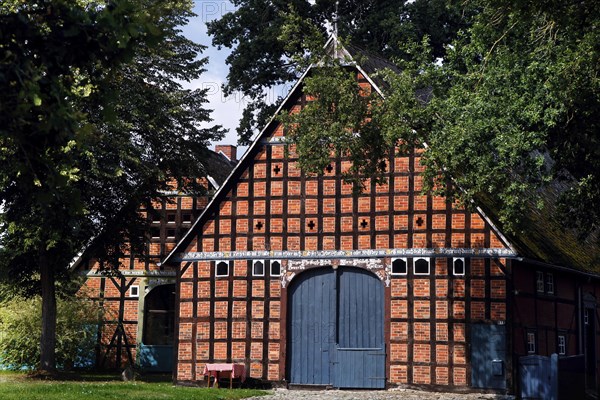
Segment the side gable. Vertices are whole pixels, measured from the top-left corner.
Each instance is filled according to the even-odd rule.
[[[520,256],[529,260],[538,261],[554,266],[572,269],[598,276],[600,269],[600,248],[597,231],[585,237],[579,237],[576,231],[566,227],[564,221],[557,219],[557,206],[560,197],[567,185],[558,181],[554,181],[546,187],[541,189],[539,194],[544,207],[540,209],[532,205],[528,213],[522,216],[522,222],[523,230],[511,236],[512,241]],[[494,203],[490,200],[480,202],[487,206],[486,209],[494,210]]]
[[[204,166],[206,174],[206,178],[201,180],[202,186],[206,188],[207,195],[203,195],[196,198],[175,188],[173,190],[162,192],[162,200],[154,202],[154,209],[159,211],[168,208],[173,207],[177,208],[176,203],[183,203],[184,208],[193,210],[194,216],[207,204],[207,196],[217,191],[235,166],[235,161],[229,160],[226,156],[210,150],[206,150],[205,159],[206,161]],[[96,264],[94,253],[97,254],[98,248],[97,242],[102,234],[98,231],[98,235],[90,239],[86,246],[76,255],[69,265],[69,269],[75,271],[85,269],[89,269]],[[169,252],[174,246],[174,244],[163,245],[162,248]],[[147,210],[139,210],[147,217]],[[167,198],[175,204],[168,204]],[[186,229],[183,226],[181,230]],[[126,265],[127,263],[119,262]]]

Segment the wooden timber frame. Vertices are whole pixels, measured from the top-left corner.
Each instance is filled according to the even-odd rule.
[[[148,219],[152,231],[148,235],[142,254],[127,253],[114,262],[119,264],[119,272],[113,276],[101,273],[106,268],[94,259],[92,254],[77,266],[77,270],[87,277],[82,290],[98,303],[106,311],[98,328],[95,367],[99,369],[121,369],[128,365],[137,365],[137,356],[144,328],[144,294],[155,286],[176,282],[176,269],[163,266],[159,262],[172,250],[176,243],[187,231],[207,203],[207,197],[177,196],[166,196],[154,202],[151,210],[141,209]],[[131,296],[130,290],[134,286],[138,286],[138,296]]]

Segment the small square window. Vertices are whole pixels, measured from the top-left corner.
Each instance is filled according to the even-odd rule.
[[[414,274],[417,275],[428,275],[430,272],[430,263],[429,259],[423,258],[419,258],[415,260],[414,269]]]
[[[166,229],[166,237],[170,239],[174,239],[176,235],[176,229]]]
[[[566,353],[566,339],[565,335],[559,335],[558,338],[558,354],[561,355],[565,355]]]
[[[543,272],[539,271],[536,271],[536,288],[537,292],[542,293],[544,293],[544,276]]]
[[[405,258],[394,258],[396,259],[392,259],[392,275],[406,275],[407,273],[407,259]]]
[[[546,273],[546,292],[549,294],[554,294],[554,278],[552,273]]]
[[[281,261],[279,260],[272,260],[270,263],[270,275],[273,276],[280,276],[281,274]]]
[[[527,332],[527,349],[529,354],[535,354],[536,352],[536,337],[535,332]]]
[[[151,227],[150,230],[150,234],[152,239],[160,239],[161,234],[161,230],[160,227]]]
[[[174,212],[170,212],[166,214],[167,219],[167,223],[171,223],[171,224],[176,222],[176,213]]]
[[[255,260],[253,263],[252,274],[254,276],[264,276],[265,267],[264,265],[264,261],[259,260]]]
[[[139,285],[132,285],[129,290],[129,297],[135,298],[139,297]]]
[[[229,262],[225,261],[217,261],[215,265],[215,275],[218,277],[225,277],[229,275]]]
[[[159,211],[155,210],[151,210],[150,213],[152,223],[159,224],[161,223],[161,214]]]
[[[465,263],[464,258],[454,258],[453,261],[453,275],[461,275],[459,276],[465,275]]]
[[[183,214],[182,212],[182,222],[185,223],[190,223],[192,220],[192,214],[188,212],[184,212]]]

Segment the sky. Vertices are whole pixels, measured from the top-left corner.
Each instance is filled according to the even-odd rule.
[[[237,144],[237,134],[235,130],[241,117],[243,110],[250,100],[239,93],[228,97],[224,96],[222,86],[226,81],[228,70],[225,60],[232,50],[224,47],[220,51],[212,44],[212,40],[207,33],[206,22],[216,19],[227,13],[236,10],[229,1],[195,0],[194,12],[198,15],[182,28],[183,34],[194,41],[208,47],[202,55],[209,58],[209,63],[205,66],[206,70],[199,79],[184,84],[185,88],[195,89],[199,88],[208,89],[207,98],[210,102],[205,106],[212,110],[213,124],[219,124],[230,131],[219,144]],[[275,89],[271,95],[275,98],[281,95],[286,96],[285,87]],[[245,148],[238,147],[238,157],[240,157]]]
[[[199,79],[184,83],[184,87],[192,89],[208,89],[207,98],[209,102],[207,106],[212,112],[213,124],[219,124],[230,130],[223,140],[218,143],[227,144],[237,144],[237,139],[235,129],[244,108],[243,99],[239,96],[225,97],[221,87],[226,81],[228,67],[225,62],[226,57],[230,54],[231,50],[226,48],[219,50],[213,46],[207,32],[206,22],[219,18],[225,13],[234,11],[233,5],[228,1],[195,0],[194,12],[198,15],[189,21],[188,25],[182,27],[183,34],[194,41],[208,47],[201,56],[208,57],[209,63],[205,66],[206,70]]]

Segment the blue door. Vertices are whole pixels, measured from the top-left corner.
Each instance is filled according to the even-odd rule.
[[[506,389],[506,350],[505,325],[471,324],[471,343],[472,341],[471,351],[472,386],[476,388],[499,389]]]
[[[290,383],[311,385],[329,385],[342,388],[385,388],[385,366],[383,285],[375,275],[357,268],[339,267],[336,271],[331,268],[319,268],[308,270],[293,281],[289,289],[288,334],[289,339],[287,361]]]
[[[173,368],[173,346],[175,327],[175,284],[168,284],[155,287],[145,296],[144,303],[144,320],[142,340],[139,346],[138,361],[140,368],[145,371],[160,372],[170,372]]]
[[[333,386],[343,388],[385,388],[385,369],[384,320],[384,303],[383,284],[376,276],[369,272],[358,268],[346,268],[340,267],[338,274],[339,288],[338,295],[337,332],[335,370]]]
[[[289,288],[290,310],[288,317],[288,323],[289,347],[287,360],[291,383],[298,384],[331,385],[332,381],[331,376],[331,354],[334,349],[335,339],[335,294],[336,277],[331,269],[319,269],[310,270],[302,274]]]

